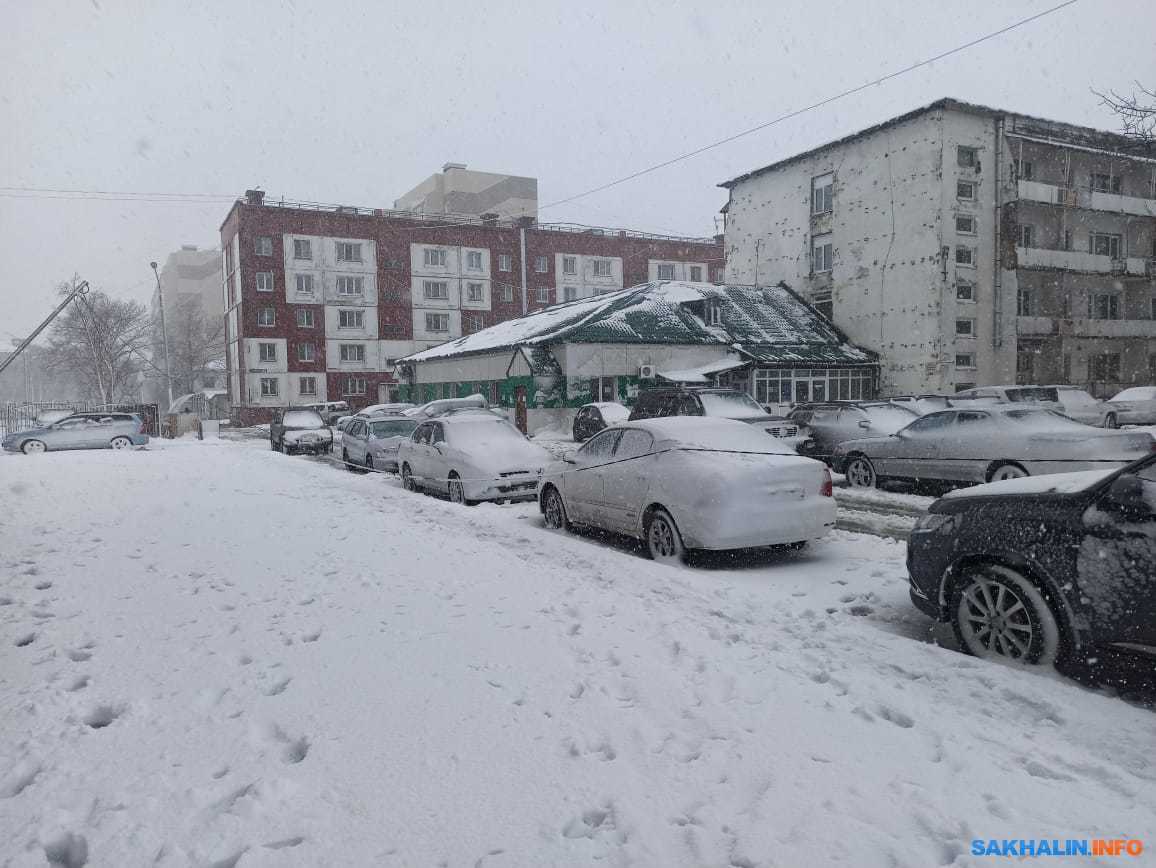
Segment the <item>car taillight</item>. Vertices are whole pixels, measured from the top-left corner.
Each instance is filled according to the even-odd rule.
[[[824,479],[820,489],[820,496],[833,497],[833,480],[829,469],[824,468]]]

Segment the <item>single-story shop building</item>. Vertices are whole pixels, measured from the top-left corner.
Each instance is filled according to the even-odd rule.
[[[658,281],[553,306],[491,327],[398,360],[401,399],[417,402],[481,393],[495,405],[514,410],[531,431],[548,424],[567,425],[575,408],[592,401],[616,401],[629,405],[640,388],[672,384],[733,386],[751,394],[758,402],[780,410],[800,401],[871,399],[876,394],[879,367],[876,354],[852,345],[828,320],[785,285],[759,287],[673,281]]]

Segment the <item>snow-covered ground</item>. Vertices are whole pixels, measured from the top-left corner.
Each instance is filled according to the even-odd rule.
[[[80,866],[531,866],[600,864],[654,866],[907,866],[991,864],[969,856],[971,838],[1141,837],[1150,842],[1156,798],[1156,715],[1060,677],[977,661],[929,641],[943,636],[907,602],[903,545],[886,539],[839,531],[807,552],[677,570],[647,562],[623,544],[547,531],[531,506],[466,508],[402,491],[389,476],[347,474],[322,461],[281,456],[256,441],[155,443],[147,450],[0,457],[0,697],[0,864]]]

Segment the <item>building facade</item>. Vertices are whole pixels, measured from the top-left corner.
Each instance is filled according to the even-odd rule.
[[[1156,382],[1156,154],[1139,152],[1136,143],[1112,134],[945,99],[851,136],[728,181],[725,238],[728,282],[788,281],[854,340],[881,355],[881,388],[884,393],[949,392],[977,385],[1017,383],[1078,383],[1103,397],[1132,384]]]
[[[424,217],[410,213],[340,207],[326,209],[265,201],[260,192],[251,191],[233,206],[221,227],[227,366],[234,415],[243,423],[267,420],[276,407],[346,399],[355,407],[395,399],[399,384],[393,373],[397,359],[566,300],[589,297],[643,281],[660,267],[693,263],[705,280],[723,280],[722,248],[720,240],[661,237],[638,232],[464,217]]]
[[[538,215],[537,178],[470,170],[462,163],[445,163],[441,173],[436,173],[395,201],[394,210],[411,211],[428,215],[491,215],[500,219],[515,219],[526,217],[536,220]]]

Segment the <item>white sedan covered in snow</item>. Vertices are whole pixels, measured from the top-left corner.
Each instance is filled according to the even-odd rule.
[[[550,465],[543,478],[538,502],[549,527],[591,526],[643,539],[652,559],[678,563],[693,549],[724,550],[790,544],[798,547],[825,534],[836,522],[830,475],[823,463],[798,456],[790,447],[756,427],[738,421],[687,416],[626,422],[598,433],[565,461]]]
[[[442,416],[419,424],[409,439],[401,442],[396,456],[404,487],[408,490],[427,490],[448,495],[451,501],[468,504],[484,501],[535,500],[543,469],[553,458],[546,450],[532,443],[507,421],[485,412],[475,412]]]

